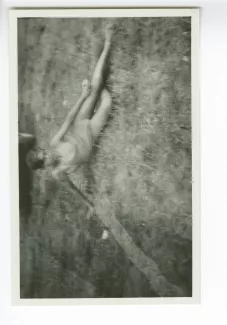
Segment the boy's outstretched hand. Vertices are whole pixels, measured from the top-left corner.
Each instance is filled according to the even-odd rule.
[[[94,216],[95,216],[96,212],[94,207],[92,206],[91,205],[88,209],[87,216],[86,214],[86,219],[88,219],[88,220]]]

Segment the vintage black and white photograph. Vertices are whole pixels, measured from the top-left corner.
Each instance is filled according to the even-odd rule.
[[[17,125],[18,178],[19,188],[18,202],[12,202],[18,209],[18,234],[19,268],[19,299],[138,298],[170,298],[193,297],[193,243],[192,239],[194,216],[193,212],[192,179],[192,15],[162,15],[161,8],[158,15],[134,15],[109,16],[41,16],[22,16],[16,17],[17,89],[16,103]]]

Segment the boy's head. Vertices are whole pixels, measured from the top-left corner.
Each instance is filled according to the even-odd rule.
[[[45,166],[46,157],[45,152],[44,150],[39,148],[40,149],[31,150],[27,155],[26,160],[27,164],[31,169],[35,170],[39,169],[43,169]]]

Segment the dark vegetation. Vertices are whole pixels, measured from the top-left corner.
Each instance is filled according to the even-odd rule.
[[[114,214],[140,249],[157,263],[161,272],[169,282],[181,288],[185,297],[192,295],[192,232],[191,145],[190,36],[190,18],[148,18],[118,19],[107,85],[113,95],[113,108],[109,123],[103,133],[90,164],[80,169],[74,176],[75,181],[84,191],[88,188],[100,216]],[[132,263],[111,234],[105,241],[100,238],[105,227],[97,216],[85,221],[86,208],[63,185],[51,179],[49,170],[36,172],[31,176],[23,162],[24,152],[20,149],[20,224],[21,298],[129,297],[153,297],[157,296],[145,277]],[[106,19],[34,19],[19,19],[18,25],[19,113],[19,131],[35,133],[39,146],[48,149],[49,141],[61,124],[66,114],[79,96],[81,83],[84,78],[90,77],[103,41],[102,32]]]

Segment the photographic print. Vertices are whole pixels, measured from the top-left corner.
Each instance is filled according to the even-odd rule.
[[[15,266],[18,295],[20,300],[45,299],[120,298],[160,298],[192,298],[194,289],[193,276],[193,243],[192,238],[194,222],[192,186],[192,105],[193,101],[192,10],[178,10],[149,10],[133,10],[116,10],[116,14],[110,9],[97,11],[64,10],[61,15],[43,10],[40,15],[37,10],[21,11],[13,10],[11,34],[15,36],[11,43],[13,68],[15,72],[12,82],[15,86],[12,112],[15,130],[12,134],[13,152],[16,156],[13,174],[16,178],[14,190],[20,190],[13,203],[16,213],[12,216],[14,240]]]

